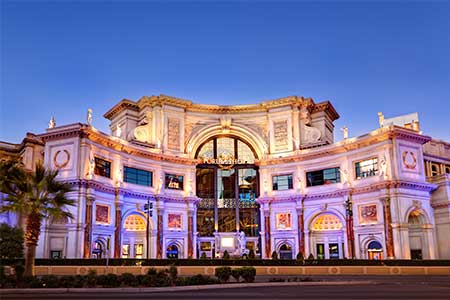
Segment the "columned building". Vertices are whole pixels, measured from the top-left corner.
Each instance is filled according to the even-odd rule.
[[[364,259],[450,259],[450,144],[424,135],[420,131],[417,113],[387,120],[379,113],[379,123],[373,131],[358,137],[348,137],[348,130],[344,128],[344,139],[334,141],[334,121],[340,117],[330,102],[315,103],[312,99],[294,96],[248,105],[227,106],[197,104],[187,100],[162,95],[141,98],[137,102],[123,99],[103,116],[110,121],[110,135],[96,129],[89,111],[87,122],[57,126],[53,119],[44,133],[28,135],[20,145],[0,142],[1,159],[20,159],[30,171],[37,161],[43,161],[46,167],[59,170],[59,179],[72,184],[73,190],[69,195],[77,205],[69,208],[74,215],[73,219],[45,220],[37,252],[39,258],[93,258],[97,257],[134,258],[178,258],[221,257],[226,250],[232,256],[246,256],[252,251],[259,257],[270,258],[274,250],[282,258],[294,258],[299,252],[321,259],[359,258]],[[2,214],[0,221],[17,224],[17,218],[10,214]]]

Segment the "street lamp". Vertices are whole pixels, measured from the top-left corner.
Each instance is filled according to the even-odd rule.
[[[147,215],[146,234],[146,258],[149,259],[149,227],[150,217],[152,217],[153,211],[153,203],[150,202],[150,197],[149,199],[148,197],[147,202],[144,206],[144,211],[145,211]]]

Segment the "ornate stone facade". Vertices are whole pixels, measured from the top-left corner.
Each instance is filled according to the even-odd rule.
[[[45,220],[38,248],[38,257],[180,257],[220,257],[225,249],[235,256],[248,255],[250,250],[263,258],[270,258],[274,250],[283,258],[294,258],[298,252],[324,259],[351,257],[369,259],[450,258],[450,144],[420,134],[418,127],[387,123],[360,137],[350,137],[334,142],[333,123],[339,116],[330,102],[315,103],[312,99],[294,96],[248,105],[229,106],[196,104],[191,101],[163,95],[140,98],[137,102],[123,99],[103,116],[110,120],[111,135],[102,133],[89,124],[52,125],[43,133],[27,136],[21,145],[0,143],[1,159],[21,159],[29,170],[41,159],[47,167],[60,170],[59,179],[70,183],[75,189],[68,195],[77,201],[77,206],[71,208],[75,218],[71,220]],[[3,214],[0,219],[12,224],[17,223],[16,216]]]

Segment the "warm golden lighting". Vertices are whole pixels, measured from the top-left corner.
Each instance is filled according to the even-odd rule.
[[[124,227],[126,231],[144,231],[146,230],[146,226],[145,222],[143,218],[137,215],[129,215],[125,221],[124,226]]]
[[[339,230],[341,230],[343,226],[340,220],[335,216],[331,214],[323,214],[318,217],[315,221],[312,227],[313,230],[316,231]]]

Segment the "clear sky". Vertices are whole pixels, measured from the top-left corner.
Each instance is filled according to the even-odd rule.
[[[86,110],[90,107],[94,110],[94,126],[108,133],[108,121],[101,116],[123,98],[136,100],[145,95],[167,94],[201,103],[224,104],[247,104],[292,95],[311,97],[317,102],[330,99],[341,117],[336,123],[336,141],[342,138],[339,128],[347,124],[351,136],[361,135],[378,127],[377,111],[382,111],[388,117],[418,111],[424,133],[450,142],[450,1],[444,1],[230,1],[226,2],[206,1],[14,1],[3,0],[1,6],[1,81],[0,141],[20,142],[26,132],[43,133],[51,116],[55,116],[58,125],[85,121]]]

